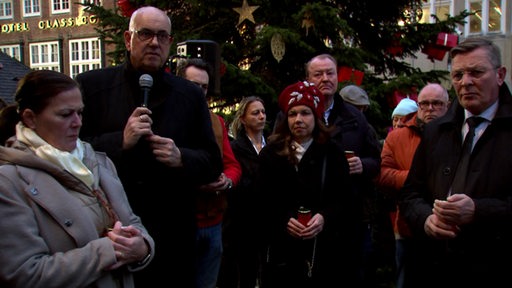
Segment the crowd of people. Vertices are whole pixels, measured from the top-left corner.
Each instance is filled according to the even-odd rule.
[[[83,72],[74,79],[53,70],[33,70],[20,80],[14,102],[0,111],[0,214],[5,216],[0,225],[0,287],[145,287],[153,283],[175,283],[181,287],[207,288],[328,287],[379,287],[380,223],[388,223],[394,257],[389,263],[393,274],[391,287],[510,287],[506,262],[512,255],[512,201],[511,154],[505,153],[512,143],[512,97],[498,46],[483,38],[467,38],[452,49],[450,78],[455,95],[451,100],[447,89],[438,83],[426,83],[420,90],[417,101],[405,98],[392,112],[393,127],[382,140],[364,114],[373,103],[363,87],[352,85],[339,88],[336,59],[327,53],[313,56],[304,66],[304,78],[288,85],[278,94],[278,113],[271,126],[266,115],[266,103],[256,95],[243,97],[231,123],[208,109],[207,98],[211,68],[203,59],[183,59],[175,76],[166,69],[172,39],[171,22],[165,11],[149,5],[135,10],[123,35],[127,52],[126,62],[116,66]],[[380,196],[392,201],[391,209],[381,213]],[[142,93],[138,82],[144,80],[151,89]]]

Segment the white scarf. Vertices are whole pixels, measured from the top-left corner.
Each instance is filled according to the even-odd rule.
[[[313,141],[313,138],[310,138],[310,139],[303,143],[302,144],[297,142],[294,139],[292,142],[292,146],[296,147],[295,152],[296,154],[295,155],[299,162],[300,162],[304,154],[309,147]]]
[[[49,161],[74,175],[86,184],[92,189],[94,181],[94,176],[90,170],[83,164],[82,160],[84,156],[84,147],[82,142],[78,138],[76,147],[72,152],[62,151],[49,144],[41,138],[31,129],[25,126],[20,121],[16,126],[16,136],[18,140],[27,144],[35,153],[39,157]]]

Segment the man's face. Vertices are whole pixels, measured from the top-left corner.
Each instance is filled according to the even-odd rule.
[[[207,71],[198,68],[193,66],[191,66],[186,69],[185,74],[185,78],[190,81],[197,85],[201,88],[205,95],[207,94],[208,90],[209,77]]]
[[[124,35],[126,48],[130,53],[130,59],[133,66],[137,69],[146,72],[154,72],[162,68],[168,59],[172,38],[170,35],[170,25],[167,16],[160,11],[156,10],[149,10],[135,15],[133,31],[125,31]]]
[[[452,83],[455,89],[459,102],[462,106],[473,114],[478,115],[480,114],[497,100],[499,93],[499,86],[503,84],[506,71],[505,67],[493,67],[485,48],[478,48],[470,52],[463,54],[459,54],[454,57],[452,61],[452,70],[451,75]]]
[[[327,99],[332,99],[337,90],[338,82],[337,68],[335,64],[330,59],[326,58],[321,59],[317,58],[312,60],[308,68],[308,81],[314,83],[315,85],[322,93]]]
[[[428,85],[421,90],[418,99],[418,105],[417,118],[427,123],[443,115],[447,112],[448,108],[448,100],[446,96],[442,87],[432,85]]]

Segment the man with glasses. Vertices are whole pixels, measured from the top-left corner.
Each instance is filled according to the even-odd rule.
[[[145,6],[132,13],[128,29],[124,34],[127,57],[126,63],[112,67],[86,72],[77,76],[84,98],[83,124],[80,137],[90,142],[97,150],[106,152],[113,160],[133,208],[145,220],[144,224],[155,239],[155,258],[146,269],[134,274],[136,287],[147,287],[153,283],[170,286],[177,282],[182,287],[194,287],[194,263],[196,229],[195,206],[195,187],[215,181],[222,171],[222,158],[213,134],[208,108],[202,92],[195,84],[165,71],[172,41],[171,35],[171,21],[165,12],[154,7]],[[153,81],[145,104],[139,81],[142,74],[149,74]]]
[[[223,215],[227,206],[227,192],[239,183],[242,172],[240,164],[235,157],[231,147],[226,126],[223,117],[210,110],[213,131],[217,141],[219,148],[222,153],[223,167],[223,173],[213,182],[200,186],[196,198],[196,213],[198,229],[196,240],[197,249],[196,254],[196,288],[215,288],[220,269],[223,252],[222,227],[223,223]],[[207,62],[199,58],[192,58],[184,60],[180,60],[177,66],[177,75],[190,81],[202,89],[206,100],[211,70]]]
[[[154,32],[148,29],[143,29],[139,30],[131,30],[130,32],[136,34],[140,41],[146,41],[151,40],[155,37],[157,38],[158,42],[163,43],[169,42],[168,41],[172,38],[168,32],[162,31]]]
[[[466,39],[450,51],[452,62],[451,81],[457,96],[446,115],[426,125],[422,139],[416,151],[408,177],[400,194],[399,209],[412,233],[410,250],[413,261],[407,263],[404,287],[510,287],[512,283],[509,262],[512,257],[512,155],[509,151],[512,146],[512,96],[505,82],[506,68],[502,65],[500,49],[488,39],[476,37]],[[465,138],[472,139],[464,144]]]
[[[408,114],[407,120],[400,129],[393,129],[386,137],[381,154],[381,170],[378,179],[378,185],[387,198],[396,201],[397,196],[399,191],[403,186],[409,171],[415,151],[420,141],[423,129],[426,124],[435,119],[442,116],[447,112],[449,103],[449,96],[447,90],[439,84],[430,83],[422,88],[418,96],[418,103],[419,109],[415,112]],[[403,288],[403,279],[407,267],[406,263],[415,260],[408,258],[407,249],[410,233],[408,228],[400,214],[398,209],[390,214],[393,225],[395,237],[395,255],[397,274],[396,288]]]

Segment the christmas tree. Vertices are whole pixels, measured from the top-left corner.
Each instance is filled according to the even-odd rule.
[[[421,12],[421,0],[392,0],[388,1],[350,0],[337,1],[333,0],[316,1],[286,0],[236,0],[232,1],[220,0],[179,0],[175,1],[159,0],[118,0],[116,9],[110,10],[91,4],[86,4],[88,12],[96,15],[100,20],[98,31],[102,39],[116,48],[109,56],[112,65],[122,62],[125,56],[125,50],[122,33],[128,26],[129,17],[135,8],[145,5],[152,5],[167,11],[173,23],[172,34],[174,41],[171,51],[176,51],[176,44],[184,41],[201,39],[215,41],[220,47],[220,93],[211,99],[226,106],[236,103],[244,96],[257,95],[265,100],[270,121],[275,114],[275,103],[280,91],[289,84],[305,78],[304,63],[318,53],[330,53],[338,59],[339,66],[364,74],[361,85],[369,94],[372,104],[367,115],[370,122],[375,126],[381,137],[385,137],[385,127],[389,125],[392,107],[388,104],[388,97],[395,90],[407,92],[428,82],[439,82],[447,77],[448,71],[435,70],[424,72],[407,64],[403,59],[414,56],[427,47],[431,47],[440,32],[455,33],[458,25],[463,25],[469,13],[465,11],[456,16],[442,15],[445,20],[441,21],[436,15],[432,15],[436,21],[432,24],[418,23]],[[340,82],[340,87],[359,80],[350,77]]]

